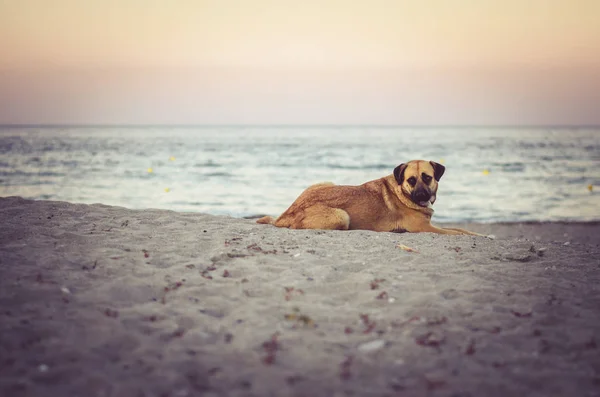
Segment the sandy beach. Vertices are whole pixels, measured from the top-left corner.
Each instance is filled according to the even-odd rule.
[[[495,238],[345,231],[296,231],[255,224],[254,220],[158,210],[131,210],[119,207],[28,200],[12,197],[0,199],[0,396],[158,396],[163,397],[222,396],[600,396],[600,223],[544,223],[455,225],[494,236]]]

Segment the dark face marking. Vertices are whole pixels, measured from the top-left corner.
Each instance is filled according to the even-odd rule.
[[[414,187],[416,185],[417,181],[415,177],[410,177],[407,181],[411,187]]]
[[[431,183],[432,179],[432,177],[431,176],[426,174],[427,173],[422,173],[421,176],[422,181],[426,184],[429,185]]]

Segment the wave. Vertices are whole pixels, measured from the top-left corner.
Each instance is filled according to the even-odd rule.
[[[221,167],[224,165],[222,164],[216,163],[211,160],[207,160],[209,161],[194,164],[193,167],[198,168],[212,168]]]
[[[357,165],[351,165],[331,164],[327,164],[325,168],[333,169],[350,170],[391,170],[395,167],[389,164],[379,164]]]

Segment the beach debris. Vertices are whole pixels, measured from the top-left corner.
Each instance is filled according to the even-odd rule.
[[[263,348],[267,354],[261,361],[266,365],[272,365],[275,361],[276,352],[280,350],[281,346],[278,340],[279,335],[278,331],[271,336],[270,340],[265,341],[262,345]]]
[[[222,275],[222,277],[226,278],[231,276],[230,272],[226,269],[225,269]]]
[[[168,187],[167,187],[163,190],[167,193],[170,192],[170,188]]]
[[[222,369],[219,367],[211,367],[207,372],[207,373],[209,376],[213,376],[218,374],[222,372]]]
[[[379,288],[379,284],[387,280],[383,279],[374,279],[370,284],[371,290],[374,290]]]
[[[315,322],[307,315],[301,314],[299,308],[293,308],[294,313],[284,315],[285,320],[295,322],[293,328],[295,328],[299,325],[310,328],[315,328],[316,326]]]
[[[409,252],[418,253],[420,252],[416,250],[405,245],[401,244],[400,244],[395,247],[402,249],[404,251]]]
[[[62,286],[64,287],[60,287],[62,288],[60,289],[62,293],[66,295],[70,295],[71,293],[71,291],[66,286]]]
[[[106,308],[104,312],[105,316],[112,318],[116,318],[119,316],[119,312],[117,310],[113,310],[109,308]]]
[[[387,299],[389,298],[388,293],[385,291],[382,292],[378,295],[377,295],[376,299],[382,300]]]
[[[539,256],[542,257],[547,249],[548,248],[540,248],[538,249],[532,244],[529,250],[530,252],[535,253]]]
[[[393,303],[395,302],[395,298],[391,297],[388,299],[388,303]]]
[[[449,299],[448,300],[457,298],[459,295],[458,291],[457,291],[454,289],[447,289],[443,291],[439,294],[445,299]]]
[[[593,185],[591,184],[590,183],[587,187],[587,189],[589,192],[593,192]]]
[[[164,292],[168,292],[174,290],[175,290],[181,287],[185,281],[185,279],[180,280],[182,281],[178,281],[170,284],[166,287],[164,287]]]
[[[442,388],[442,387],[446,386],[447,382],[442,380],[434,380],[424,377],[425,383],[426,381],[426,386],[428,391],[431,391]]]
[[[409,318],[409,319],[402,322],[398,322],[394,321],[391,323],[391,326],[395,328],[402,327],[408,324],[413,322],[417,322],[421,321],[421,317],[419,316],[413,316]]]
[[[302,254],[299,253],[297,253],[292,256],[294,257],[298,257]]]
[[[305,294],[303,290],[301,289],[297,289],[293,287],[284,287],[285,292],[284,299],[287,301],[291,300],[292,296],[292,295],[295,291],[296,294],[304,295]]]
[[[371,320],[370,319],[368,314],[359,314],[360,318],[362,322],[365,327],[363,334],[368,334],[372,332],[375,328],[376,326],[376,322]]]
[[[490,174],[490,170],[488,169],[484,169],[482,172],[482,174],[487,176],[488,175]]]
[[[185,333],[186,332],[185,329],[181,328],[176,329],[171,335],[174,338],[182,337]]]
[[[447,323],[447,317],[443,316],[444,317],[435,316],[430,317],[426,318],[426,323],[428,326],[432,326],[441,325]]]
[[[211,280],[214,278],[207,272],[209,271],[205,270],[200,273],[203,278]]]
[[[147,169],[147,171],[149,174],[155,172],[152,170],[154,169],[150,167],[150,168]]]
[[[566,241],[563,245],[564,246],[568,246],[572,243],[570,241]]]
[[[307,379],[300,375],[293,375],[286,377],[286,382],[290,385],[292,386],[299,382],[306,380],[304,379]]]
[[[45,364],[40,364],[38,367],[38,371],[42,373],[44,373],[48,371],[49,370],[49,366]]]
[[[513,310],[511,310],[511,313],[515,316],[521,318],[525,318],[532,317],[532,311],[526,312],[520,312]]]
[[[445,339],[442,335],[432,332],[428,332],[428,333],[415,337],[415,341],[419,346],[432,347],[439,348],[440,345],[444,343]]]
[[[439,164],[444,164],[445,160],[446,159],[442,158],[438,160]]]
[[[523,262],[528,262],[532,260],[532,256],[526,252],[515,252],[513,253],[508,253],[504,255],[503,255],[502,259],[509,261]]]
[[[265,250],[259,246],[255,243],[248,245],[246,248],[249,250],[265,254],[276,254],[277,252],[277,250],[276,249],[270,250]]]
[[[173,331],[165,334],[162,334],[160,337],[161,340],[166,341],[170,341],[176,338],[180,338],[184,336],[186,332],[186,330],[182,328],[178,328]]]
[[[224,245],[225,246],[230,246],[232,244],[239,244],[236,242],[241,240],[241,238],[239,237],[235,237],[229,240],[225,240]],[[248,248],[252,247],[250,246],[246,247]],[[257,244],[252,244],[255,245]]]
[[[352,334],[354,332],[352,328],[348,326],[346,326],[344,330],[344,333],[347,334]]]
[[[471,355],[475,354],[476,351],[475,346],[475,340],[473,339],[471,339],[465,350],[465,354],[467,355]]]
[[[381,349],[386,345],[386,341],[381,339],[377,339],[369,342],[366,342],[358,346],[357,350],[363,353],[370,353],[375,352]]]
[[[208,273],[217,269],[216,266],[212,265],[208,267],[200,273],[202,277],[210,280],[213,279],[213,277]]]
[[[350,370],[354,357],[352,356],[346,356],[346,357],[340,364],[340,377],[342,380],[346,380],[350,379],[352,375],[351,374]]]
[[[170,292],[178,289],[182,286],[185,281],[185,279],[180,280],[182,281],[178,281],[170,284],[163,288],[163,295],[161,299],[161,304],[166,304],[166,294]]]
[[[169,161],[174,161],[177,159],[173,156],[170,156],[169,159]]]
[[[142,250],[142,251],[144,255],[145,258],[148,258],[149,256],[149,252],[147,250],[143,249]]]
[[[224,336],[224,340],[227,344],[231,343],[234,337],[233,334],[229,333],[226,333]]]

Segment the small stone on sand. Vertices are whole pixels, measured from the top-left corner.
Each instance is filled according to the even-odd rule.
[[[381,349],[385,346],[386,341],[379,339],[364,343],[358,346],[358,350],[361,352],[365,353],[369,353],[377,351]]]

